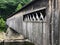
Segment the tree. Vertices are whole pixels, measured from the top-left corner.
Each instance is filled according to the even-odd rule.
[[[16,9],[16,11],[17,11],[22,8],[22,5],[19,3]]]
[[[0,31],[3,31],[1,30],[5,31],[6,29],[6,24],[5,23],[8,16],[17,11],[21,9],[24,5],[28,4],[31,0],[0,0]]]

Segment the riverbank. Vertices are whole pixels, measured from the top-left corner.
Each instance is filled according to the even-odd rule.
[[[4,32],[0,32],[0,42],[2,42],[5,38],[5,33]]]

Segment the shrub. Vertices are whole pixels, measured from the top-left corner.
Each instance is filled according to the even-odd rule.
[[[0,31],[5,31],[6,29],[6,24],[3,18],[0,16]]]

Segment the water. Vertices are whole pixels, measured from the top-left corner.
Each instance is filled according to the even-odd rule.
[[[0,45],[35,45],[33,43],[27,42],[1,42]]]

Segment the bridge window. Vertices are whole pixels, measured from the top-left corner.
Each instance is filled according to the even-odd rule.
[[[46,9],[34,12],[24,15],[23,16],[23,21],[40,21],[45,19],[46,15],[46,10],[44,10]]]

